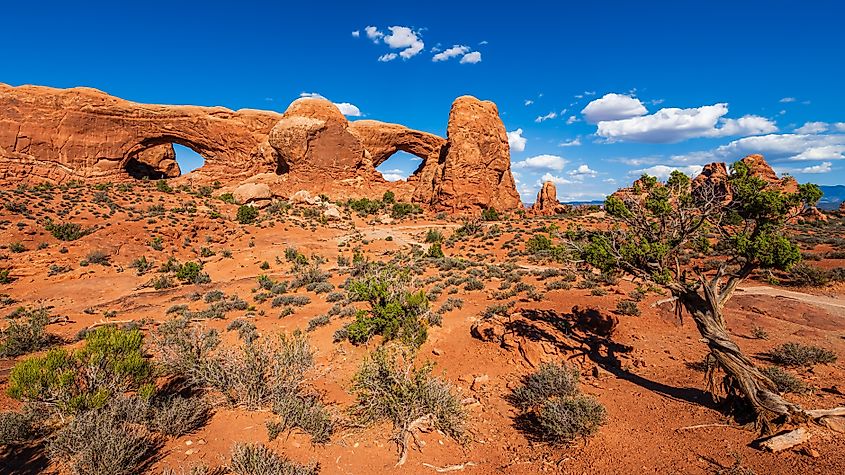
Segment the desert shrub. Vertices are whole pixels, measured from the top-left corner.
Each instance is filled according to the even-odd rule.
[[[176,284],[171,276],[167,275],[158,275],[146,283],[145,282],[144,287],[152,287],[156,290],[160,290],[175,287]]]
[[[765,340],[769,338],[769,335],[767,331],[763,328],[758,326],[754,326],[751,331],[751,334],[754,338],[759,339]]]
[[[150,427],[157,432],[169,436],[181,436],[193,432],[206,424],[211,415],[211,405],[204,399],[200,397],[189,397],[173,396],[151,405],[149,413]]]
[[[439,312],[442,313],[450,311],[454,309],[461,309],[463,306],[463,300],[459,298],[452,297],[448,297],[446,301],[440,306]]]
[[[811,366],[817,364],[826,364],[835,362],[838,356],[832,351],[817,346],[809,345],[804,345],[799,343],[789,342],[776,347],[769,352],[769,356],[774,363],[783,366]]]
[[[346,204],[350,208],[361,216],[365,216],[378,213],[385,207],[383,202],[376,200],[371,200],[367,198],[363,198],[359,199],[349,199]]]
[[[799,264],[792,267],[789,272],[789,276],[790,280],[793,285],[803,286],[820,287],[830,283],[830,277],[825,270],[817,267],[805,264]]]
[[[422,210],[419,205],[403,202],[399,202],[393,204],[391,211],[391,217],[396,218],[402,218],[410,214],[418,214],[422,212]]]
[[[441,245],[439,241],[434,241],[429,247],[426,253],[426,257],[435,258],[444,258],[444,253],[442,249]]]
[[[156,187],[157,191],[168,193],[172,192],[173,191],[172,187],[168,184],[166,180],[162,179],[156,181]]]
[[[177,319],[162,325],[156,335],[156,344],[160,348],[163,361],[168,372],[182,378],[198,388],[210,388],[222,394],[231,405],[253,410],[269,407],[273,410],[283,411],[281,423],[285,429],[299,428],[312,436],[312,440],[318,443],[325,442],[333,430],[334,422],[329,413],[316,394],[305,385],[307,374],[312,370],[314,353],[304,334],[296,331],[292,336],[280,335],[274,339],[261,338],[256,341],[246,341],[236,348],[219,347],[220,339],[215,331],[192,327],[186,319]],[[316,413],[323,415],[322,423],[317,422]],[[295,399],[299,406],[295,406],[289,401]]]
[[[410,354],[395,347],[391,348],[382,346],[365,358],[354,377],[352,390],[356,397],[356,402],[352,410],[353,417],[362,424],[370,424],[389,420],[393,424],[397,441],[403,441],[416,424],[423,418],[434,428],[455,439],[459,439],[464,432],[465,414],[459,399],[450,383],[442,379],[432,376],[433,364],[429,363],[416,368]]]
[[[201,284],[210,282],[210,278],[207,273],[202,272],[202,265],[199,263],[190,261],[178,266],[176,273],[176,278],[180,281],[184,283]]]
[[[262,444],[248,444],[238,443],[233,446],[229,465],[229,469],[236,475],[315,475],[319,473],[319,468],[318,464],[301,465],[277,454]]]
[[[310,435],[313,443],[324,444],[329,442],[336,425],[333,415],[316,394],[299,394],[289,391],[274,391],[271,408],[273,413],[280,417],[276,420],[267,422],[268,437],[273,441],[279,434],[297,428]]]
[[[5,269],[0,269],[0,284],[8,284],[14,281],[16,279],[10,275],[11,271],[11,270],[7,268]]]
[[[126,419],[125,408],[117,404],[112,404],[102,408],[87,411],[79,414],[69,423],[57,431],[48,443],[47,450],[50,457],[66,465],[72,473],[80,475],[132,475],[144,472],[150,461],[150,457],[161,444],[160,440],[140,425]]]
[[[322,326],[327,325],[330,321],[330,316],[323,314],[325,315],[319,315],[311,319],[308,323],[307,331],[310,332]]]
[[[355,321],[347,327],[348,340],[354,344],[366,343],[373,335],[382,335],[385,341],[398,339],[409,345],[418,347],[427,339],[427,330],[423,317],[429,312],[429,302],[423,290],[413,292],[409,290],[410,276],[408,269],[399,269],[392,265],[378,265],[370,264],[358,275],[351,278],[347,284],[348,298],[352,301],[367,301],[370,305],[370,311],[358,311]]]
[[[237,221],[241,224],[250,224],[254,223],[257,218],[259,213],[257,208],[249,205],[241,205],[237,211],[236,217]]]
[[[443,234],[439,230],[429,229],[426,234],[425,241],[427,243],[443,242]]]
[[[485,221],[499,221],[501,218],[497,210],[491,207],[483,210],[481,214],[481,219]]]
[[[25,309],[15,312],[15,316],[6,328],[0,331],[0,358],[14,357],[42,349],[56,341],[56,337],[47,333],[45,329],[50,319],[50,315],[48,309],[42,307],[35,309]]]
[[[7,411],[9,412],[0,412],[0,447],[25,443],[35,437],[38,432],[37,426],[32,415],[27,413]]]
[[[383,194],[382,201],[383,202],[389,204],[391,204],[395,202],[395,194],[391,191],[387,191]]]
[[[305,295],[280,295],[271,300],[271,306],[274,308],[282,306],[290,305],[297,306],[303,306],[308,305],[311,301],[309,297]]]
[[[232,193],[223,193],[217,198],[227,204],[235,204],[235,199]]]
[[[586,437],[594,434],[606,420],[605,408],[591,397],[581,394],[578,388],[579,373],[577,369],[554,363],[545,363],[535,372],[524,377],[520,386],[514,389],[509,398],[510,402],[521,411],[518,421],[522,428],[534,434],[538,439],[553,443],[568,443],[579,437]]]
[[[640,310],[636,302],[631,300],[621,300],[617,302],[616,311],[619,315],[636,316],[640,316]]]
[[[153,263],[147,260],[146,256],[142,256],[132,261],[130,267],[135,269],[138,276],[142,275],[149,271],[153,267]]]
[[[542,234],[536,234],[527,240],[525,245],[526,253],[540,259],[557,261],[558,262],[564,262],[567,256],[567,252],[562,245],[555,245],[550,238]]]
[[[575,397],[565,398],[555,398],[544,402],[536,412],[536,422],[537,428],[543,439],[547,440],[553,443],[568,443],[579,437],[587,437],[596,433],[606,420],[606,409],[592,397],[580,395]]]
[[[308,290],[314,290],[318,284],[326,282],[331,275],[321,270],[319,266],[319,261],[313,259],[312,262],[306,265],[296,265],[294,271],[297,275],[290,283],[290,288],[295,289],[302,287],[304,287]]]
[[[50,350],[47,354],[30,358],[20,362],[11,370],[7,392],[14,399],[52,404],[64,412],[76,412],[105,405],[114,395],[133,390],[148,392],[152,389],[152,366],[142,350],[143,337],[138,329],[122,330],[110,325],[97,328],[86,334],[84,347],[72,352],[62,349]]]
[[[778,392],[783,393],[803,393],[809,390],[808,386],[798,378],[778,367],[774,366],[769,366],[759,370],[777,386]]]
[[[475,278],[469,278],[464,286],[464,290],[469,291],[483,290],[484,284],[479,280]]]
[[[326,299],[327,302],[337,302],[342,300],[345,298],[345,294],[342,292],[338,291],[334,291],[327,294]]]
[[[13,253],[21,253],[26,251],[28,249],[22,243],[18,242],[13,242],[8,245],[8,249]]]
[[[57,239],[64,241],[73,241],[79,239],[89,233],[91,231],[83,229],[83,228],[80,224],[74,223],[65,223],[57,224],[49,222],[45,225],[45,229],[53,235]]]
[[[96,250],[89,253],[84,261],[87,264],[95,264],[99,265],[106,266],[110,265],[110,256],[107,252],[100,250]]]

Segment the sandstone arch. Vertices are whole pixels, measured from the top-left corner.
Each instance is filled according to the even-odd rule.
[[[207,159],[203,172],[232,176],[241,176],[276,170],[277,164],[266,146],[262,147],[269,131],[281,116],[275,112],[248,110],[234,111],[221,107],[148,105],[127,101],[90,88],[57,89],[38,86],[24,86],[16,87],[0,84],[0,147],[8,153],[21,153],[46,166],[60,166],[71,171],[70,175],[85,178],[128,176],[126,165],[140,157],[166,154],[159,146],[176,142],[189,147]]]

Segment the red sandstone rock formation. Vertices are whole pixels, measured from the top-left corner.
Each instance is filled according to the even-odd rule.
[[[399,197],[440,209],[467,211],[494,207],[503,211],[522,207],[510,169],[509,149],[506,134],[494,103],[465,96],[454,101],[449,117],[448,140],[399,125],[367,120],[350,123],[330,101],[308,97],[294,101],[283,115],[266,111],[242,110],[237,112],[220,107],[146,105],[126,101],[89,88],[58,89],[34,86],[11,87],[0,83],[0,176],[24,180],[38,179],[58,182],[73,179],[171,178],[181,175],[172,146],[173,142],[190,147],[205,158],[205,165],[190,175],[198,181],[219,181],[225,185],[244,183],[266,183],[276,195],[286,196],[301,189],[338,198],[367,196],[375,197],[390,189]],[[399,149],[422,157],[421,166],[408,180],[390,184],[374,169]]]
[[[123,100],[91,88],[58,89],[36,86],[11,87],[0,83],[0,148],[11,154],[17,153],[26,155],[28,173],[42,178],[117,178],[127,175],[127,170],[146,159],[158,165],[164,162],[165,170],[156,170],[166,177],[177,173],[159,146],[177,143],[190,147],[203,156],[207,162],[202,171],[222,177],[244,176],[275,167],[274,157],[264,155],[270,150],[259,146],[280,116],[274,112],[249,110],[233,111],[220,107],[146,105]],[[151,156],[158,156],[162,159],[149,160]]]
[[[511,173],[509,147],[505,128],[499,116],[496,105],[489,101],[481,101],[471,96],[462,96],[455,100],[451,108],[447,130],[447,143],[434,170],[424,170],[432,164],[425,163],[421,170],[421,180],[414,193],[414,200],[423,203],[427,203],[438,209],[463,210],[493,207],[502,210],[522,208],[522,204]],[[431,173],[432,182],[422,181]]]
[[[531,209],[535,215],[551,215],[563,213],[567,207],[558,202],[556,194],[556,187],[553,182],[547,181],[543,183],[541,190],[538,193],[537,198]]]

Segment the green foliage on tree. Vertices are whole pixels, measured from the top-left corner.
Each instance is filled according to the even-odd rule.
[[[710,349],[708,384],[712,392],[717,390],[716,371],[725,372],[721,385],[729,399],[741,402],[752,409],[766,431],[771,418],[787,419],[804,413],[801,408],[781,398],[774,383],[756,368],[733,341],[726,329],[722,309],[740,283],[758,269],[788,270],[802,259],[798,247],[783,231],[787,221],[818,201],[822,193],[815,184],[800,185],[797,192],[789,192],[780,186],[773,186],[751,172],[746,164],[740,161],[733,165],[725,183],[707,181],[693,185],[689,177],[675,170],[664,184],[645,174],[634,187],[634,193],[610,196],[605,203],[605,212],[620,222],[613,230],[593,233],[574,243],[584,261],[607,273],[625,272],[640,280],[659,284],[671,292],[681,308],[691,315]],[[710,270],[697,266],[681,269],[681,258],[690,251],[705,252],[715,248],[726,260],[718,269]]]

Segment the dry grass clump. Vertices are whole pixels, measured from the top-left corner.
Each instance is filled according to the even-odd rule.
[[[805,383],[798,378],[778,367],[774,366],[768,366],[770,367],[761,368],[761,372],[773,382],[777,387],[778,392],[783,393],[805,393],[810,389]]]
[[[18,356],[45,348],[55,342],[56,337],[47,333],[45,329],[50,320],[50,314],[48,309],[42,307],[34,309],[21,308],[15,312],[8,326],[0,331],[0,357],[5,358]]]
[[[236,475],[316,475],[319,471],[319,466],[315,463],[304,465],[296,463],[274,452],[262,444],[248,444],[238,443],[233,446],[229,465],[229,469]]]

